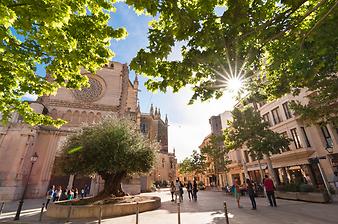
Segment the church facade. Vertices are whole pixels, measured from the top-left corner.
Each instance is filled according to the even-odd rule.
[[[83,177],[66,176],[58,169],[59,157],[61,151],[61,147],[68,135],[77,131],[84,123],[91,124],[97,122],[105,116],[112,115],[123,117],[127,117],[134,121],[140,126],[141,114],[138,104],[138,84],[137,76],[133,83],[129,79],[128,65],[115,62],[111,62],[96,73],[98,74],[92,75],[83,71],[83,74],[88,76],[90,87],[79,90],[74,90],[63,88],[59,89],[55,96],[46,96],[39,98],[36,102],[32,102],[31,106],[36,112],[46,114],[56,118],[61,118],[68,123],[57,129],[53,127],[41,126],[32,127],[23,123],[18,115],[14,114],[8,125],[0,127],[0,200],[16,200],[21,197],[25,183],[26,185],[29,170],[31,166],[30,158],[34,153],[38,153],[38,159],[34,164],[28,185],[26,197],[33,198],[43,197],[49,185],[54,184],[70,188],[74,186],[78,188],[84,187],[85,185],[90,186],[91,194],[97,194],[102,188],[102,181],[99,176]],[[129,181],[128,185],[141,185],[137,179]]]
[[[166,114],[164,122],[161,117],[161,113],[159,108],[155,108],[151,105],[149,113],[142,113],[140,121],[140,132],[148,138],[152,140],[157,141],[160,145],[160,150],[156,154],[156,161],[153,169],[150,174],[151,180],[150,182],[166,182],[168,183],[175,180],[176,176],[176,168],[177,160],[175,154],[175,149],[173,153],[168,151],[168,118]]]

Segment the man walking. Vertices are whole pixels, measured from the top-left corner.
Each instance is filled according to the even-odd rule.
[[[47,195],[47,199],[45,207],[47,210],[48,205],[51,200],[53,201],[54,191],[55,191],[55,187],[54,185],[50,187],[46,194],[47,194],[46,197]]]
[[[274,184],[272,179],[267,176],[269,175],[265,175],[264,184],[265,189],[267,194],[268,199],[271,207],[275,206],[276,208],[277,206],[274,192],[275,190]]]
[[[197,201],[197,196],[198,188],[196,179],[194,177],[193,186],[193,196],[192,194],[194,201]]]
[[[193,199],[192,189],[193,187],[191,181],[189,180],[187,185],[187,189],[189,200]]]
[[[247,189],[248,194],[251,202],[252,204],[252,210],[256,210],[255,192],[253,183],[252,182],[250,179],[246,179]]]

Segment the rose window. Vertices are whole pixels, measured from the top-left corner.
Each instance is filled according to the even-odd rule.
[[[102,92],[103,88],[100,82],[97,80],[93,78],[89,78],[89,82],[90,86],[81,90],[74,90],[73,93],[76,99],[84,101],[93,101],[97,100],[100,96]]]

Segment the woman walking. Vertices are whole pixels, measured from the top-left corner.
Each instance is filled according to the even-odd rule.
[[[256,210],[256,206],[255,195],[254,186],[251,180],[250,179],[246,179],[247,187],[247,191],[252,204],[252,210]]]
[[[238,208],[242,208],[240,205],[240,193],[241,195],[240,190],[240,188],[238,179],[236,179],[234,180],[233,193],[235,198],[237,202]]]
[[[176,188],[174,182],[172,181],[170,186],[170,190],[172,199],[171,201],[173,202],[174,200],[174,196]]]

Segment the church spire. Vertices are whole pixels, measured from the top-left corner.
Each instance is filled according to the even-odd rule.
[[[150,111],[150,115],[153,115],[154,111],[153,104],[151,104]]]
[[[140,104],[138,100],[137,105],[137,110],[139,113],[140,109]]]
[[[168,124],[168,118],[166,113],[165,118],[165,124],[169,125]]]
[[[138,89],[139,81],[138,80],[138,76],[136,73],[134,81],[134,88],[137,89]]]
[[[155,107],[155,115],[154,113],[155,117],[157,117],[158,113],[157,107]]]

